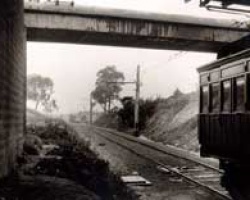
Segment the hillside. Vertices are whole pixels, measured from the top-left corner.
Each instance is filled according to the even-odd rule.
[[[199,146],[197,138],[197,124],[198,102],[198,92],[194,92],[186,94],[182,94],[179,90],[177,93],[170,97],[165,99],[160,99],[155,102],[157,104],[154,115],[149,119],[146,125],[146,129],[141,132],[142,135],[154,141],[159,142],[188,150],[195,151],[199,151]],[[118,118],[116,114],[103,114],[94,122],[98,126],[112,128],[127,132],[131,132],[131,129],[122,129],[118,127]]]
[[[197,124],[198,102],[198,92],[192,92],[194,93],[176,95],[163,100],[158,105],[155,113],[152,118],[148,121],[147,125],[147,129],[143,132],[143,136],[144,135],[152,140],[166,144],[173,145],[185,149],[194,151],[198,151],[199,147],[197,137]]]

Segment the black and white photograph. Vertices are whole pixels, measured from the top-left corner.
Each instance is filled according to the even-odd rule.
[[[0,0],[0,200],[250,200],[250,0]]]

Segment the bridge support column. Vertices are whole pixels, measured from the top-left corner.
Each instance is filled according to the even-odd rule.
[[[25,116],[26,94],[25,90],[26,86],[26,40],[24,22],[23,0],[1,0],[0,3],[0,178],[9,175],[15,169],[16,163],[16,156],[18,152],[19,141],[24,133],[25,123]]]

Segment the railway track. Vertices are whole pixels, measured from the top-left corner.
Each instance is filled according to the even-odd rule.
[[[222,171],[215,167],[201,162],[194,159],[190,159],[186,157],[182,157],[180,154],[172,152],[168,152],[165,150],[160,149],[153,145],[147,142],[141,141],[133,137],[119,132],[104,128],[96,127],[91,127],[91,131],[93,131],[97,134],[109,141],[118,145],[135,154],[156,164],[157,169],[161,171],[170,174],[170,173],[180,178],[186,179],[187,181],[191,182],[220,197],[223,199],[232,199],[229,195],[227,191],[220,185],[220,180],[222,175]],[[168,161],[171,160],[171,162]]]

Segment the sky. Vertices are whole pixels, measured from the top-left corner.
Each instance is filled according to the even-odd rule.
[[[177,88],[186,93],[196,90],[198,86],[198,76],[196,68],[215,59],[215,54],[208,53],[168,51],[169,50],[154,50],[130,48],[87,45],[80,45],[53,43],[28,42],[27,47],[27,74],[34,74],[34,73],[49,77],[54,81],[54,97],[57,101],[60,109],[60,113],[69,113],[89,109],[89,94],[94,89],[96,77],[96,73],[101,69],[108,65],[115,65],[118,70],[124,73],[126,81],[135,81],[136,65],[141,65],[141,97],[145,98],[168,97]],[[184,5],[182,0],[123,0],[75,0],[75,3],[88,6],[96,6],[117,8],[138,10],[154,12],[191,14],[199,17],[206,15],[199,9],[197,0],[193,0],[191,4]],[[135,94],[135,87],[126,85],[123,90],[122,96],[129,95],[131,96]],[[29,101],[28,106],[34,106]],[[226,16],[221,14],[219,16],[223,18]],[[209,14],[210,18],[213,15]]]

